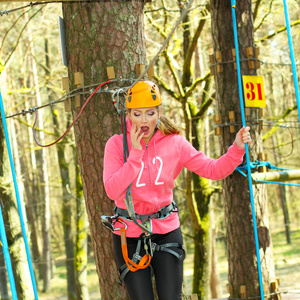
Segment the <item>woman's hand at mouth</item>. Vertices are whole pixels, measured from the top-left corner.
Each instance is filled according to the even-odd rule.
[[[138,128],[135,124],[132,124],[131,132],[130,133],[131,139],[131,143],[132,147],[138,149],[142,150],[141,139],[143,138],[144,134],[141,130],[142,129]]]

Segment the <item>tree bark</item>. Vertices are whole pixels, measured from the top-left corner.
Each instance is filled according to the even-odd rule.
[[[7,280],[6,273],[6,267],[4,255],[3,250],[1,243],[0,244],[0,299],[7,300],[11,299],[10,298],[8,292]]]
[[[9,249],[10,249],[10,253],[16,288],[18,299],[32,299],[34,298],[28,265],[23,261],[26,260],[26,255],[25,246],[23,241],[17,204],[12,195],[11,178],[10,172],[9,170],[8,155],[6,148],[3,127],[1,121],[0,126],[0,200],[2,207],[3,216]]]
[[[223,181],[224,202],[227,234],[227,251],[229,267],[229,284],[232,288],[231,297],[240,298],[240,285],[246,285],[247,297],[260,296],[259,285],[252,216],[249,193],[249,189],[245,180],[239,173],[235,172]],[[255,210],[257,220],[260,254],[263,282],[270,286],[270,282],[275,279],[273,260],[271,235],[269,229],[266,189],[264,185],[253,186]],[[234,45],[230,0],[211,0],[212,30],[214,52],[221,51],[223,62],[232,61],[232,49]],[[229,111],[235,111],[236,121],[241,122],[241,115],[238,94],[237,76],[232,63],[223,66],[223,73],[215,73],[216,94],[218,109],[222,117],[222,124],[229,120]],[[236,8],[240,55],[241,59],[246,57],[246,47],[254,47],[251,0],[242,0],[237,2]],[[251,134],[254,144],[249,151],[254,162],[258,159],[258,154],[262,149],[261,135],[258,127],[252,127]],[[229,132],[229,127],[223,127],[223,132],[220,138],[220,146],[224,154],[235,138],[235,134]],[[241,71],[243,75],[255,75],[257,70],[250,70],[247,61],[241,63]],[[251,119],[258,119],[258,109],[251,108]]]
[[[67,56],[70,87],[74,89],[74,73],[79,71],[84,73],[84,85],[103,82],[107,80],[106,67],[113,66],[117,77],[129,78],[134,76],[135,64],[146,64],[146,55],[143,26],[143,1],[112,2],[106,1],[92,1],[94,2],[68,3],[63,3],[63,13],[65,24]],[[111,239],[111,233],[101,225],[101,215],[111,215],[113,211],[113,202],[106,196],[103,184],[103,163],[104,149],[106,142],[111,135],[121,131],[120,124],[109,95],[102,95],[94,97],[84,111],[80,119],[75,126],[75,137],[84,194],[90,226],[92,240],[102,299],[127,299],[125,289],[118,284],[118,276],[113,254]],[[77,115],[78,109],[73,109],[73,117]]]
[[[76,172],[76,240],[75,257],[74,264],[75,268],[76,290],[77,300],[89,300],[89,296],[87,282],[87,265],[88,261],[87,244],[88,240],[87,238],[88,222],[87,218],[86,207],[83,195],[83,190],[82,183],[76,150],[77,149],[73,149],[73,155],[75,164]]]

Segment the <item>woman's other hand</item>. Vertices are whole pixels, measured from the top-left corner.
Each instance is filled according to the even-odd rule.
[[[252,141],[250,134],[250,127],[242,127],[238,132],[236,135],[235,142],[239,147],[245,149],[245,143],[248,143]]]

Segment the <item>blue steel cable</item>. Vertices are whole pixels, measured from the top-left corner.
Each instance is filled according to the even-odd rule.
[[[15,283],[13,273],[11,261],[9,251],[7,239],[5,231],[3,216],[1,206],[0,204],[0,241],[2,242],[2,246],[5,260],[9,279],[11,292],[12,294],[12,299],[14,300],[18,300],[17,295]],[[1,98],[1,94],[0,92],[0,96]]]
[[[24,221],[22,210],[22,207],[20,199],[19,192],[16,175],[13,159],[10,143],[6,120],[5,116],[5,112],[1,93],[0,91],[0,105],[1,115],[3,126],[9,157],[11,170],[13,179],[16,197],[18,208],[21,226],[22,230],[23,238],[25,244],[26,254],[30,272],[31,280],[35,297],[36,300],[38,299],[36,283],[33,269],[31,257],[29,247],[26,231]]]
[[[292,39],[290,23],[288,10],[287,1],[285,0],[283,0],[285,15],[286,24],[288,39],[290,51],[290,55],[292,67],[294,84],[295,88],[295,92],[298,110],[298,115],[299,121],[300,123],[300,103],[299,86],[297,74],[294,51],[293,47],[293,43]]]
[[[245,145],[247,163],[247,167],[249,186],[250,197],[251,203],[253,223],[255,243],[256,252],[257,260],[257,265],[259,278],[260,292],[261,296],[261,300],[264,300],[264,296],[261,266],[259,248],[259,243],[257,229],[257,224],[255,212],[254,198],[253,196],[252,181],[250,163],[250,158],[248,144],[247,142]],[[235,12],[236,2],[235,0],[231,0],[231,5],[233,24],[234,41],[235,45],[236,57],[237,72],[238,86],[241,112],[242,124],[246,127],[245,115],[244,110],[244,104],[242,90],[242,85],[240,65],[239,54],[238,37],[237,33],[236,14]]]

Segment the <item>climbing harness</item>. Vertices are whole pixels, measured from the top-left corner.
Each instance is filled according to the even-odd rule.
[[[112,231],[120,231],[122,254],[125,262],[126,263],[119,268],[119,283],[121,284],[128,273],[130,271],[134,272],[138,270],[147,268],[149,265],[155,251],[163,251],[172,254],[180,260],[183,259],[183,255],[178,254],[177,252],[171,249],[173,247],[185,250],[184,249],[183,245],[178,243],[168,243],[160,245],[152,242],[151,237],[153,235],[145,231],[141,234],[138,240],[136,249],[132,259],[129,259],[128,255],[126,234],[127,224],[121,219],[125,219],[129,221],[134,221],[127,210],[116,207],[114,210],[115,216],[102,216],[101,220],[104,226]],[[169,216],[173,211],[178,213],[178,209],[174,202],[162,208],[156,213],[144,215],[135,214],[135,218],[143,222],[144,226],[146,221],[150,225],[150,229],[152,232],[152,219],[164,219]],[[145,253],[144,257],[140,255],[142,244],[143,242]],[[124,225],[124,227],[118,228],[115,227],[116,221]]]
[[[164,219],[169,216],[172,212],[178,212],[178,208],[173,201],[173,202],[166,206],[162,208],[157,212],[156,213],[143,215],[137,214],[135,215],[136,219],[142,220],[153,219],[153,218],[158,219]],[[132,220],[127,210],[116,207],[115,206],[114,212],[117,217],[122,218],[129,220]]]
[[[120,231],[122,253],[125,263],[118,271],[119,273],[119,283],[121,284],[123,280],[129,271],[135,272],[136,271],[148,267],[155,251],[162,251],[167,252],[175,256],[180,260],[184,257],[171,249],[173,247],[185,250],[184,249],[183,245],[178,243],[168,243],[160,245],[152,242],[151,239],[152,233],[150,233],[145,230],[139,237],[136,249],[132,259],[129,259],[128,255],[126,234],[127,224],[121,219],[125,219],[129,221],[133,221],[133,219],[127,210],[116,207],[114,210],[115,216],[102,216],[101,219],[103,225],[113,232],[116,231]],[[143,226],[148,226],[147,228],[152,232],[152,219],[165,219],[173,212],[178,212],[178,208],[173,201],[172,203],[162,208],[157,213],[142,215],[135,213],[135,220],[139,220],[143,222]],[[140,255],[142,244],[143,243],[146,254],[143,256]],[[116,221],[124,225],[124,227],[118,228],[115,227]]]
[[[134,272],[140,269],[144,269],[149,266],[152,257],[155,251],[163,251],[173,255],[179,260],[183,260],[185,254],[181,255],[170,248],[176,248],[184,250],[183,244],[177,243],[168,243],[160,245],[151,241],[151,237],[147,237],[144,233],[139,237],[136,249],[134,254],[132,260],[128,260],[128,256],[126,238],[124,238],[125,234],[125,229],[122,237],[122,227],[121,232],[121,243],[122,251],[123,255],[125,262],[118,270],[119,276],[119,282],[121,285],[125,277],[128,273],[130,271]],[[142,258],[140,255],[140,253],[142,242],[143,239],[144,247],[146,253]],[[125,251],[125,257],[124,255]]]

